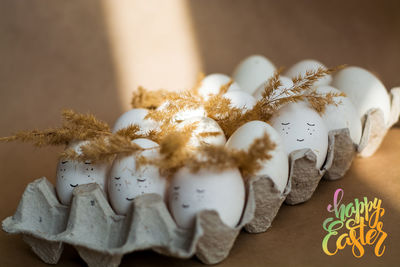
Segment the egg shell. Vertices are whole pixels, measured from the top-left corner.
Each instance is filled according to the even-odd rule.
[[[61,203],[65,205],[69,205],[71,201],[73,189],[79,185],[91,183],[98,183],[102,190],[106,190],[105,185],[108,169],[109,171],[109,164],[105,163],[91,163],[90,161],[82,162],[71,160],[61,159],[58,163],[56,174],[56,189],[58,197]],[[88,143],[88,141],[74,141],[69,144],[66,149],[73,149],[76,153],[81,154],[81,146],[82,146]]]
[[[242,109],[244,111],[252,109],[256,103],[256,101],[254,97],[246,92],[242,91],[231,91],[224,94],[223,93],[223,97],[229,99],[231,103],[230,102],[230,107]]]
[[[289,78],[284,76],[280,76],[279,79],[281,83],[281,85],[273,92],[272,97],[274,99],[280,99],[280,98],[289,96],[291,96],[283,93],[283,92],[288,89],[289,89],[294,86],[293,85],[292,79]],[[260,100],[262,97],[262,93],[263,93],[265,89],[265,85],[263,84],[261,84],[253,94],[256,100]]]
[[[203,169],[196,173],[191,173],[188,168],[183,167],[174,175],[169,188],[169,207],[173,217],[180,228],[192,228],[194,225],[195,215],[203,210],[216,210],[224,223],[232,228],[237,225],[241,217],[245,202],[245,186],[238,168],[220,171],[216,171]]]
[[[303,60],[295,64],[287,70],[284,74],[286,76],[290,78],[292,78],[296,77],[299,75],[305,76],[306,72],[312,70],[316,70],[321,67],[326,68],[327,67],[320,62],[315,60],[309,59],[307,60]],[[332,80],[332,76],[330,75],[326,75],[314,83],[314,86],[328,85],[330,84]]]
[[[276,68],[272,62],[265,57],[261,55],[253,55],[248,57],[243,60],[238,64],[233,72],[232,76],[235,81],[239,84],[240,88],[252,95],[256,89],[263,83],[273,76]]]
[[[251,121],[241,126],[231,135],[226,144],[226,148],[233,149],[243,150],[247,151],[256,138],[260,138],[265,134],[267,134],[272,142],[276,145],[274,150],[270,151],[271,158],[262,162],[262,168],[253,175],[258,176],[268,175],[275,184],[278,190],[282,193],[284,190],[287,184],[289,173],[288,156],[283,146],[281,137],[273,127],[266,123],[261,121]]]
[[[224,145],[226,142],[226,138],[224,133],[221,128],[216,121],[210,118],[206,117],[194,117],[187,119],[177,125],[177,129],[182,129],[186,126],[196,123],[196,129],[192,132],[192,136],[189,140],[187,145],[195,148],[202,144],[213,145]],[[214,134],[207,136],[203,135],[207,133],[220,133],[218,134]]]
[[[316,168],[321,168],[326,158],[328,146],[328,131],[323,120],[316,111],[311,108],[304,102],[300,102],[298,103],[290,103],[281,108],[271,119],[271,124],[280,135],[282,137],[283,143],[287,153],[289,154],[293,151],[306,148],[310,148],[317,156]]]
[[[138,125],[141,129],[142,130],[138,132],[145,132],[156,129],[158,127],[158,123],[156,121],[149,119],[145,119],[145,118],[148,113],[148,109],[138,108],[136,109],[132,109],[128,111],[119,117],[115,123],[112,132],[114,133],[121,129],[129,127],[129,126],[134,124]]]
[[[209,100],[210,96],[215,95],[219,93],[222,86],[226,84],[232,80],[232,78],[224,74],[217,73],[208,75],[202,80],[200,85],[198,89],[197,89],[200,96],[202,96],[204,100]],[[236,91],[241,90],[240,86],[235,82],[234,82],[229,86],[228,91]]]
[[[322,118],[325,122],[328,131],[345,128],[349,128],[350,135],[353,143],[359,145],[362,133],[362,127],[360,118],[356,109],[351,101],[348,97],[344,96],[345,97],[339,96],[341,97],[334,97],[333,100],[338,104],[336,106],[332,104],[327,106],[325,111],[322,115]],[[331,86],[321,86],[316,88],[316,91],[321,94],[334,93],[338,94],[342,92]]]
[[[137,156],[142,156],[151,159],[156,158],[159,154],[158,149],[159,145],[151,140],[140,138],[132,141],[134,143],[145,149],[149,149],[141,152],[136,156],[132,155],[126,156],[120,155],[115,159],[111,168],[108,180],[108,189],[111,205],[118,214],[125,215],[128,211],[133,201],[137,196],[150,193],[154,193],[159,194],[163,199],[165,196],[167,181],[166,177],[162,177],[159,172],[159,168],[153,165],[146,165],[142,166],[137,171],[136,166],[136,162]]]
[[[391,104],[390,103],[390,97],[383,83],[374,75],[368,71],[359,67],[348,67],[338,71],[334,77],[331,85],[343,92],[347,95],[355,106],[361,119],[362,119],[369,109],[378,108],[382,110],[386,125],[389,121]]]

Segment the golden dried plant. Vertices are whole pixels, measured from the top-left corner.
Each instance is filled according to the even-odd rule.
[[[189,168],[191,172],[195,173],[202,169],[211,169],[217,171],[221,171],[234,168],[239,168],[245,178],[249,177],[261,169],[266,160],[271,159],[270,151],[274,150],[276,145],[272,142],[266,133],[261,137],[254,140],[247,150],[239,150],[229,149],[222,145],[212,145],[202,144],[195,149],[189,150],[187,147],[188,135],[177,132],[168,135],[160,145],[160,151],[161,157],[156,159],[148,159],[142,156],[139,160],[138,165],[150,164],[158,166],[163,174],[172,177],[174,173],[183,167]]]
[[[99,120],[91,114],[83,114],[77,113],[71,110],[64,110],[62,113],[62,118],[63,122],[61,127],[42,130],[34,130],[20,131],[9,137],[0,138],[0,141],[7,142],[13,141],[30,142],[36,146],[57,145],[63,145],[67,144],[73,140],[86,140],[96,138],[100,136],[106,136],[111,134],[109,126],[104,122]]]
[[[154,90],[148,90],[140,86],[139,86],[137,90],[138,91],[133,92],[131,103],[132,108],[138,108],[155,109],[161,105],[165,100],[178,95],[180,94],[177,92],[169,91],[164,89]]]
[[[70,148],[61,153],[61,158],[79,161],[83,162],[89,160],[93,162],[104,161],[112,161],[117,154],[126,155],[130,155],[134,153],[140,152],[144,150],[140,146],[135,143],[128,137],[123,136],[116,134],[105,137],[100,137],[90,141],[84,145],[80,146],[81,153],[77,153],[74,149]]]

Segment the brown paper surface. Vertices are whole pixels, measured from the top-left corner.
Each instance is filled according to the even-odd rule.
[[[248,55],[258,53],[263,54],[278,66],[288,66],[304,58],[314,58],[330,66],[346,63],[367,68],[379,76],[388,89],[400,85],[400,2],[395,0],[383,1],[229,1],[171,1],[170,8],[182,3],[198,52],[198,62],[187,61],[184,65],[180,59],[185,53],[180,30],[167,24],[176,15],[159,3],[168,1],[129,1],[136,4],[128,12],[133,27],[126,27],[132,37],[132,44],[125,49],[137,51],[137,69],[131,71],[139,84],[155,89],[166,83],[170,87],[185,88],[191,85],[181,72],[194,64],[191,82],[195,79],[197,71],[231,73],[235,64]],[[0,5],[0,135],[5,136],[21,129],[41,128],[58,125],[60,108],[68,107],[81,112],[90,111],[111,124],[126,108],[129,98],[120,98],[121,90],[134,90],[120,81],[120,70],[124,67],[116,64],[113,36],[109,31],[109,1],[64,1],[50,2],[5,0]],[[375,155],[369,158],[356,158],[345,178],[335,181],[321,181],[312,198],[306,203],[292,207],[283,205],[267,233],[254,235],[241,232],[228,258],[220,266],[302,265],[307,266],[336,265],[392,266],[400,260],[400,232],[398,225],[400,218],[400,128],[392,128]],[[377,197],[381,199],[386,212],[383,217],[384,229],[388,234],[385,254],[380,258],[374,257],[372,249],[367,247],[364,257],[356,260],[348,247],[331,258],[322,252],[321,244],[324,233],[321,223],[330,215],[326,210],[336,188],[344,188],[344,203],[366,196],[370,199]],[[36,149],[24,144],[0,144],[0,220],[14,213],[26,184],[45,175],[54,183],[58,148]],[[19,236],[8,235],[0,230],[0,266],[48,266],[39,260]],[[155,266],[166,264],[173,266],[203,266],[197,259],[179,260],[158,255],[152,252],[137,252],[123,258],[122,265]],[[57,266],[80,266],[84,264],[75,250],[67,246]],[[146,45],[135,45],[141,42]]]

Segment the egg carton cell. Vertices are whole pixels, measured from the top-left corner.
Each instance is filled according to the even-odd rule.
[[[383,112],[381,109],[375,108],[368,110],[364,117],[364,122],[363,133],[360,142],[358,146],[357,151],[358,156],[363,157],[368,157],[373,155],[379,147],[383,140],[388,130],[398,121],[400,113],[400,87],[390,89],[391,105],[389,121],[385,125]]]
[[[291,190],[287,196],[285,203],[292,205],[303,203],[311,198],[319,183],[322,177],[324,177],[329,180],[335,180],[343,177],[350,167],[355,153],[355,147],[350,136],[349,128],[347,128],[330,131],[328,135],[328,150],[325,162],[321,169],[316,168],[317,157],[311,149],[303,149],[294,151],[289,155],[290,163],[290,170]]]
[[[118,215],[111,208],[104,193],[97,184],[87,184],[78,186],[74,190],[71,206],[65,206],[59,202],[53,185],[45,178],[38,179],[27,186],[15,214],[5,219],[2,224],[3,230],[12,234],[23,234],[23,239],[45,263],[56,264],[61,256],[64,242],[74,246],[83,260],[90,266],[119,266],[123,255],[136,251],[150,249],[164,255],[181,258],[189,258],[195,255],[205,264],[216,264],[227,257],[239,233],[244,226],[248,225],[246,229],[256,229],[257,225],[262,224],[264,229],[269,227],[286,195],[290,190],[290,182],[283,195],[279,192],[270,177],[252,177],[247,184],[247,194],[246,205],[239,225],[234,228],[229,227],[222,222],[217,212],[212,210],[206,210],[197,214],[194,229],[183,229],[178,227],[169,212],[165,203],[158,194],[146,194],[136,198],[126,216]]]

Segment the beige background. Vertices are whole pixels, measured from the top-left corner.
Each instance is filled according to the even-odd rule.
[[[188,88],[194,83],[198,71],[230,73],[239,61],[250,54],[259,53],[268,57],[278,66],[288,66],[304,58],[315,58],[329,66],[345,63],[364,67],[376,73],[388,88],[400,85],[400,1],[390,1],[172,1],[22,1],[2,0],[0,6],[0,136],[6,136],[17,130],[55,126],[59,123],[59,111],[66,107],[82,112],[90,111],[111,124],[123,111],[128,110],[131,92],[139,85],[154,89],[162,87],[170,90]],[[267,263],[285,265],[388,265],[400,259],[400,232],[398,228],[400,217],[400,128],[391,131],[377,154],[370,159],[357,159],[345,179],[335,182],[322,182],[310,202],[295,207],[283,206],[268,233],[257,235],[240,234],[229,259],[221,265],[236,265],[263,266]],[[320,248],[323,234],[321,223],[329,215],[325,210],[335,189],[344,188],[346,201],[363,196],[382,198],[386,213],[384,217],[384,228],[388,233],[387,250],[382,258],[376,258],[369,249],[363,259],[355,260],[348,248],[335,257],[325,256]],[[57,153],[63,148],[34,149],[28,144],[0,144],[0,220],[14,213],[26,184],[44,175],[54,182]],[[9,236],[0,231],[0,266],[44,265],[17,236]],[[154,266],[161,262],[177,266],[190,264],[200,265],[197,260],[182,261],[159,256],[149,251],[131,254],[123,259],[122,265],[135,264]],[[60,266],[78,266],[84,264],[72,248],[67,248],[60,261]]]

